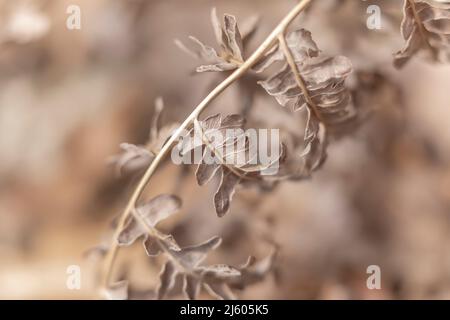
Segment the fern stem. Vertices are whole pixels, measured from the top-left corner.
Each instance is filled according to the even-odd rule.
[[[128,217],[132,214],[138,201],[149,181],[160,164],[171,150],[173,144],[177,141],[184,131],[187,128],[192,124],[209,105],[212,101],[216,98],[232,84],[252,68],[263,56],[263,55],[275,45],[279,36],[284,34],[291,23],[313,0],[301,0],[283,19],[251,56],[244,62],[227,78],[208,94],[206,98],[199,104],[172,135],[168,141],[166,142],[148,168],[135,189],[122,214],[114,233],[111,246],[106,256],[102,274],[103,276],[101,284],[103,288],[108,288],[111,281],[114,263],[117,256],[118,248],[117,238],[124,227]]]

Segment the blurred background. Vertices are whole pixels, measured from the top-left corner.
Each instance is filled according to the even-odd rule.
[[[239,22],[256,13],[260,18],[258,30],[249,48],[254,49],[296,2],[288,0],[69,0],[0,0],[0,299],[95,299],[96,261],[82,257],[86,250],[109,239],[108,227],[111,220],[121,212],[136,182],[136,177],[117,177],[107,162],[109,156],[119,153],[119,143],[146,144],[155,98],[163,96],[166,106],[162,121],[166,123],[183,120],[217,80],[217,75],[192,75],[197,62],[175,47],[174,38],[185,40],[192,34],[212,45],[214,39],[209,18],[213,5],[222,13],[236,14]],[[323,0],[315,2],[294,24],[309,29],[318,45],[324,52],[349,56],[355,67],[354,99],[371,112],[358,131],[331,144],[327,163],[308,181],[283,183],[270,193],[246,188],[236,194],[230,214],[218,219],[212,203],[213,186],[197,187],[192,168],[184,169],[168,164],[162,167],[147,190],[149,196],[164,192],[176,192],[184,201],[183,211],[164,225],[185,246],[219,234],[225,241],[212,259],[231,264],[241,264],[249,254],[262,259],[270,250],[269,239],[280,246],[275,274],[238,294],[241,299],[395,299],[450,298],[450,90],[450,66],[435,64],[416,57],[401,72],[392,68],[392,54],[403,46],[400,31],[402,1]],[[156,285],[160,262],[147,259],[139,244],[121,251],[118,272],[124,272],[135,286],[142,289]],[[239,90],[233,85],[212,107],[230,114],[239,102]],[[366,26],[368,4],[379,4],[382,15],[382,29],[370,31]],[[265,108],[264,116],[281,112],[279,106],[258,89],[253,109]],[[368,265],[381,266],[382,290],[369,290],[366,286]],[[67,8],[71,4],[81,8],[81,30],[66,29]],[[81,266],[81,290],[69,290],[66,285],[69,265]]]

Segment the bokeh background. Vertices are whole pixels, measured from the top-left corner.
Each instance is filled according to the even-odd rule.
[[[209,18],[211,8],[236,15],[240,21],[257,13],[260,17],[259,29],[250,48],[254,48],[296,2],[286,0],[57,0],[1,0],[0,5],[0,299],[61,299],[98,298],[95,288],[97,260],[83,258],[84,251],[108,239],[108,225],[123,208],[137,177],[117,177],[105,160],[119,152],[120,142],[146,143],[155,97],[163,96],[166,104],[163,122],[181,121],[206,94],[218,76],[191,74],[197,62],[177,49],[173,42],[175,38],[185,40],[190,33],[209,43],[214,43]],[[283,183],[272,192],[262,193],[252,189],[240,190],[236,195],[231,212],[224,218],[216,218],[212,202],[213,186],[197,187],[191,168],[185,169],[168,164],[162,167],[147,190],[149,196],[164,192],[177,192],[185,202],[182,212],[164,225],[183,244],[195,243],[216,235],[223,237],[224,243],[212,259],[232,264],[242,263],[249,254],[261,258],[268,254],[273,240],[280,247],[275,274],[238,294],[242,298],[267,299],[395,299],[450,298],[450,66],[433,64],[417,57],[402,71],[392,68],[392,56],[402,45],[400,31],[402,1],[318,0],[295,24],[309,28],[322,51],[350,56],[365,90],[361,102],[370,109],[370,115],[358,131],[331,144],[327,164],[308,181]],[[142,289],[156,285],[161,261],[151,261],[138,245],[121,251],[117,273],[125,273],[135,286]],[[239,104],[239,91],[232,87],[213,105],[214,109],[229,113]],[[380,4],[383,19],[381,30],[369,30],[366,26],[368,4]],[[377,264],[382,270],[382,290],[368,290],[366,267]],[[69,290],[66,286],[68,265],[81,265],[82,290]],[[75,4],[81,8],[81,30],[66,29],[67,7]],[[262,88],[253,108],[264,105],[264,118],[281,111],[275,102],[263,95]]]

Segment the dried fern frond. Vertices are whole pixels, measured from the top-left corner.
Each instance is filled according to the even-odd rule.
[[[147,229],[143,226],[141,222],[136,219],[135,216],[131,216],[124,227],[117,240],[120,246],[127,246],[133,244],[137,239],[142,237],[143,246],[148,256],[156,256],[161,252],[160,248],[157,244],[158,241],[163,241],[168,245],[175,250],[178,249],[176,244],[172,237],[155,231],[154,234],[149,234]],[[147,226],[153,230],[159,222],[169,217],[178,211],[181,206],[181,201],[178,197],[171,195],[161,195],[152,199],[145,204],[137,208],[135,215],[138,215]]]
[[[244,265],[237,268],[223,264],[206,266],[202,264],[210,252],[218,247],[221,243],[221,238],[214,237],[200,244],[181,248],[171,235],[163,234],[156,228],[158,223],[174,214],[181,207],[181,200],[173,195],[159,195],[138,208],[134,214],[129,220],[117,239],[120,246],[129,246],[141,237],[148,256],[153,257],[163,252],[167,259],[160,273],[160,282],[157,288],[138,293],[133,291],[126,280],[119,281],[109,286],[105,292],[107,299],[125,299],[142,295],[163,300],[174,289],[177,276],[180,275],[183,282],[183,292],[188,299],[196,299],[202,286],[213,296],[220,299],[236,299],[230,288],[242,289],[249,285],[262,280],[272,269],[275,255],[275,251],[265,259],[256,263],[252,258]]]
[[[352,126],[356,113],[352,103],[350,91],[345,87],[345,80],[352,71],[352,65],[349,59],[343,56],[331,57],[323,55],[312,38],[311,33],[303,28],[289,33],[286,37],[280,38],[280,44],[269,52],[254,69],[258,72],[263,72],[277,62],[283,63],[281,69],[268,79],[259,82],[269,95],[273,96],[281,106],[291,108],[294,112],[301,111],[306,111],[306,121],[304,139],[304,150],[299,154],[303,159],[303,167],[292,178],[302,177],[319,168],[326,158],[326,150],[328,137],[341,131],[345,128]]]
[[[182,50],[191,56],[207,63],[196,68],[196,72],[218,72],[234,70],[240,67],[243,63],[245,59],[244,52],[244,41],[249,39],[254,33],[256,29],[257,19],[254,17],[244,23],[243,31],[241,32],[238,27],[236,17],[228,14],[224,14],[223,25],[220,22],[215,8],[213,8],[211,14],[211,19],[216,41],[220,48],[219,52],[212,47],[205,45],[195,37],[191,36],[189,38],[197,48],[195,49],[190,49],[183,44],[180,40],[176,39],[175,44]]]
[[[155,109],[152,121],[152,125],[150,130],[149,139],[146,145],[140,146],[128,143],[122,143],[120,146],[122,153],[109,158],[108,162],[114,166],[116,171],[116,175],[119,176],[125,173],[131,173],[138,172],[148,167],[151,163],[166,141],[171,135],[174,130],[178,127],[178,124],[174,123],[160,127],[159,122],[162,113],[164,109],[164,103],[161,97],[155,100]]]
[[[404,48],[395,54],[394,65],[398,68],[402,67],[416,54],[420,51],[427,52],[429,57],[434,61],[441,62],[450,62],[450,4],[445,4],[432,0],[404,0],[403,17],[401,28],[401,32],[403,37],[406,42]]]
[[[349,59],[343,56],[329,57],[321,54],[311,36],[310,32],[304,29],[291,32],[286,38],[286,42],[294,60],[299,74],[305,83],[307,92],[303,92],[296,79],[296,73],[285,59],[285,51],[281,47],[269,53],[256,69],[260,73],[277,61],[285,61],[282,69],[265,81],[259,81],[260,85],[284,107],[289,107],[295,111],[308,107],[319,121],[329,128],[340,125],[354,116],[354,110],[351,102],[350,93],[345,86],[344,81],[352,71],[352,65]],[[312,104],[308,101],[310,96]]]
[[[278,163],[282,161],[284,150],[283,145],[279,145],[279,157],[272,159],[270,163],[263,164],[258,162],[258,149],[250,145],[244,130],[245,119],[239,115],[230,115],[223,118],[220,114],[216,114],[207,118],[203,121],[196,121],[194,135],[183,139],[182,153],[185,154],[201,147],[203,156],[201,163],[197,166],[196,175],[197,181],[200,186],[204,185],[210,181],[215,175],[220,175],[220,183],[214,197],[214,203],[216,211],[219,217],[225,215],[229,210],[232,198],[235,192],[236,187],[242,180],[254,180],[263,179],[265,170],[269,170],[274,163]],[[226,153],[229,149],[233,150],[229,153]]]
[[[250,257],[247,263],[237,268],[224,264],[220,264],[204,266],[202,263],[210,252],[218,247],[221,242],[221,238],[213,237],[207,241],[198,245],[187,247],[177,251],[169,251],[171,259],[166,262],[160,275],[160,285],[157,292],[158,299],[164,298],[174,287],[178,275],[180,275],[183,282],[183,292],[188,299],[196,299],[202,286],[215,298],[227,300],[237,299],[231,289],[233,288],[241,290],[250,285],[263,279],[273,269],[275,250],[266,258],[258,262]]]
[[[116,175],[119,176],[126,172],[137,172],[147,167],[153,160],[155,155],[143,146],[139,146],[132,144],[127,143],[123,143],[119,145],[123,153],[110,157],[107,161],[113,165],[114,165],[116,171]]]

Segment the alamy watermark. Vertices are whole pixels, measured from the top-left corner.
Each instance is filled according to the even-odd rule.
[[[373,290],[375,289],[380,290],[381,288],[381,268],[377,265],[370,265],[369,267],[368,265],[366,272],[371,275],[367,278],[366,285],[369,290]]]
[[[67,277],[66,284],[67,289],[72,290],[80,290],[81,288],[81,269],[79,265],[69,265],[66,270]]]
[[[67,29],[72,30],[80,30],[81,28],[81,8],[77,5],[69,5],[66,10],[66,13],[69,15],[66,20],[66,25]]]
[[[282,146],[280,142],[280,133],[279,129],[252,129],[230,128],[221,130],[217,129],[208,130],[196,129],[189,131],[185,129],[176,146],[172,149],[171,158],[176,165],[185,164],[228,165],[245,172],[257,172],[262,175],[274,175],[278,173],[282,154]]]
[[[369,16],[366,21],[366,25],[368,29],[373,30],[380,30],[382,26],[382,17],[380,5],[370,4],[367,8],[366,12]],[[368,0],[362,0],[365,2]]]

